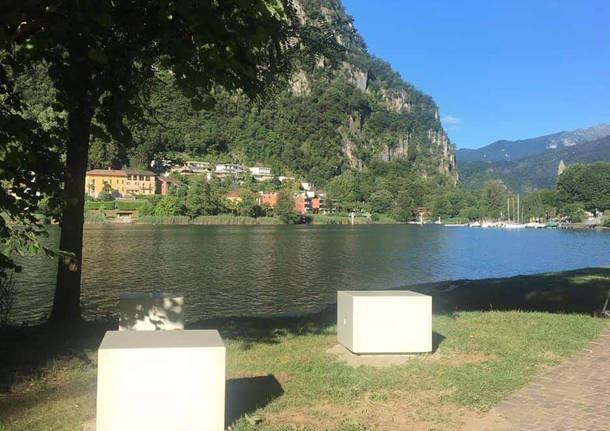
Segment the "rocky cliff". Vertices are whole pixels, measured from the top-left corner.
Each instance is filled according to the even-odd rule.
[[[346,49],[346,59],[333,69],[325,59],[317,63],[316,68],[330,69],[331,75],[328,79],[340,79],[346,81],[368,101],[368,107],[357,106],[345,113],[344,123],[339,128],[341,139],[341,151],[347,165],[354,169],[361,169],[367,166],[367,158],[378,159],[386,162],[402,160],[409,161],[424,177],[436,174],[449,178],[451,182],[457,183],[458,177],[455,158],[455,150],[441,126],[437,108],[432,99],[407,83],[383,61],[368,54],[364,42],[355,29],[351,17],[347,15],[339,0],[300,0],[297,5],[298,15],[303,22],[322,19],[333,28],[335,39]],[[292,89],[294,96],[310,97],[312,82],[317,79],[315,71],[309,73],[301,70],[293,76]],[[378,127],[380,114],[388,117],[387,127]]]
[[[153,106],[158,120],[136,132],[136,144],[130,155],[130,164],[145,166],[153,157],[170,153],[216,161],[230,161],[252,165],[261,164],[272,167],[275,172],[297,176],[322,186],[335,177],[353,171],[378,177],[387,173],[384,166],[396,166],[401,178],[427,178],[432,184],[456,184],[458,180],[454,149],[441,126],[437,107],[432,99],[407,83],[385,62],[370,55],[339,0],[299,0],[295,6],[301,22],[323,22],[331,35],[345,50],[332,58],[322,57],[313,62],[302,61],[293,75],[288,86],[262,107],[253,105],[243,96],[220,92],[215,95],[218,102],[214,108],[200,112],[192,110],[186,100],[173,87],[173,77],[160,73],[160,84],[153,94]],[[104,166],[103,159],[91,166]],[[396,176],[391,181],[396,183]]]

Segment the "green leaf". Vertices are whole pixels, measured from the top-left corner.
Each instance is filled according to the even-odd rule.
[[[92,60],[100,64],[107,64],[108,60],[108,58],[104,52],[103,50],[96,48],[90,48],[88,52],[88,57]]]
[[[106,12],[102,12],[102,13],[96,16],[95,20],[100,26],[104,28],[108,28],[111,27],[112,23],[112,19],[111,15]]]

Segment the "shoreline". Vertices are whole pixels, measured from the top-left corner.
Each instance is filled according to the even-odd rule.
[[[253,225],[261,226],[280,225],[290,226],[277,218],[269,217],[262,217],[256,218],[250,217],[221,215],[217,216],[202,216],[192,219],[186,216],[143,216],[138,218],[128,219],[121,219],[115,218],[111,219],[98,217],[97,215],[85,217],[84,225],[194,225],[213,226],[236,225],[244,226]],[[337,216],[311,215],[310,222],[300,224],[315,225],[351,225],[351,218],[346,216]],[[354,218],[354,225],[385,225],[404,224],[389,218],[383,217],[378,220],[371,220],[371,218],[361,217]]]

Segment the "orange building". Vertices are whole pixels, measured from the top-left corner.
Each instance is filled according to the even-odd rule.
[[[277,204],[278,197],[277,193],[269,193],[265,194],[260,195],[260,205],[262,206],[266,204],[270,206],[269,207],[273,209]]]
[[[300,214],[311,213],[318,213],[320,210],[322,205],[321,198],[317,196],[312,197],[305,194],[302,194],[293,196],[294,202],[294,211]],[[272,210],[277,205],[278,197],[277,193],[269,193],[260,195],[259,202],[261,206],[267,204]]]
[[[294,210],[299,214],[304,214],[306,211],[306,198],[301,196],[297,196],[295,197],[294,198],[295,203]]]

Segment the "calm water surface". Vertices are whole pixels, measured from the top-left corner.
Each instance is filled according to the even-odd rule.
[[[457,227],[395,225],[357,226],[166,226],[103,225],[86,227],[84,240],[83,287],[82,301],[84,318],[115,316],[121,292],[149,292],[158,291],[179,292],[185,295],[187,321],[234,315],[244,316],[310,312],[335,301],[337,290],[381,289],[426,282],[456,279],[499,277],[606,265],[610,264],[610,232],[552,230],[504,230]],[[12,316],[14,320],[34,322],[48,315],[52,301],[56,267],[55,261],[41,256],[23,260],[24,272],[17,276],[19,292]],[[49,244],[58,243],[58,229],[52,229]]]

